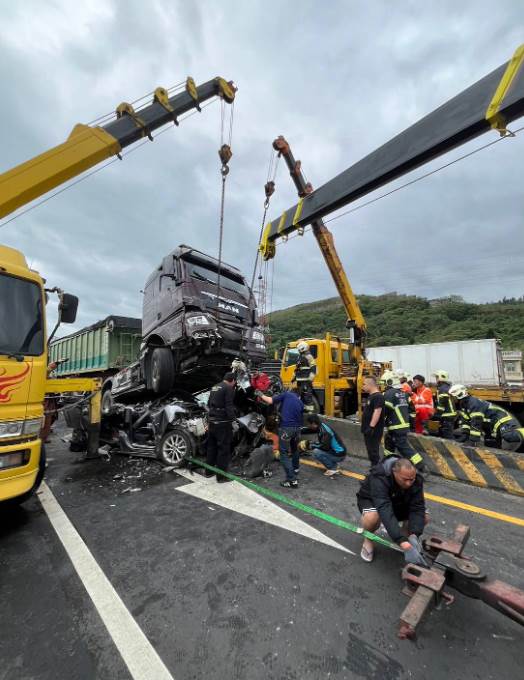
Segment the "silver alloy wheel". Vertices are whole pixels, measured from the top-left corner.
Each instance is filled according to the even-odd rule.
[[[166,462],[173,464],[181,461],[188,454],[188,446],[184,437],[180,434],[175,432],[164,440],[162,448],[162,456]]]

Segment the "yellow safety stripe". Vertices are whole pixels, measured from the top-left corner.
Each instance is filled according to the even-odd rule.
[[[297,223],[300,218],[302,212],[303,206],[303,199],[300,199],[297,205],[297,206],[292,223],[295,227]]]
[[[396,406],[391,402],[385,400],[385,405],[395,411],[395,413],[399,422],[395,425],[388,425],[387,428],[389,431],[401,429],[409,429],[409,423],[405,421],[403,416],[398,405]]]
[[[395,406],[394,409],[400,424],[408,425],[409,424],[405,421],[399,406]]]
[[[487,109],[485,116],[486,120],[490,123],[491,127],[499,131],[501,135],[506,134],[506,122],[504,118],[500,113],[500,108],[507,93],[524,62],[524,45],[520,45],[509,62],[490,103]]]
[[[496,422],[493,428],[493,434],[497,434],[496,433],[501,425],[506,422],[513,420],[513,416],[507,415]]]
[[[503,408],[495,404],[491,404],[490,402],[490,409],[495,410],[501,411],[507,414],[508,412]]]
[[[457,412],[453,407],[453,403],[451,399],[447,393],[442,393],[437,395],[437,400],[438,404],[437,409],[438,411],[442,411],[445,413],[446,417],[450,417],[451,415],[456,416]]]
[[[470,427],[470,434],[476,436],[481,436],[481,432],[477,430],[471,429]]]
[[[470,419],[471,418],[478,417],[486,418],[485,417],[484,413],[480,412],[473,412],[469,414]]]
[[[284,227],[287,213],[287,211],[284,211],[280,219],[277,231],[279,236],[283,234],[281,234],[283,227]]]
[[[423,457],[418,453],[415,453],[410,459],[411,462],[415,465],[423,461]]]

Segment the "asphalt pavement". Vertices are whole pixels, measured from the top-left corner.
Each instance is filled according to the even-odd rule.
[[[197,474],[166,472],[155,461],[113,455],[110,461],[75,462],[76,457],[55,434],[48,448],[49,465],[44,492],[21,507],[0,510],[0,565],[3,611],[0,627],[0,680],[108,680],[138,678],[188,680],[249,679],[280,680],[333,679],[400,680],[411,678],[478,680],[522,677],[524,658],[524,629],[481,603],[458,595],[452,605],[433,610],[420,626],[416,642],[397,639],[398,618],[406,603],[399,576],[403,556],[378,545],[373,564],[360,560],[360,536],[278,502],[267,499],[235,482],[220,485]],[[487,573],[524,589],[524,499],[431,477],[426,485],[431,522],[426,532],[450,533],[458,522],[470,524],[473,533],[467,551]],[[285,492],[279,486],[281,471],[275,462],[273,478],[256,482],[351,523],[359,523],[355,495],[360,482],[353,476],[326,478],[315,466],[301,465],[299,490]],[[348,458],[345,467],[358,475],[366,471],[362,461]]]

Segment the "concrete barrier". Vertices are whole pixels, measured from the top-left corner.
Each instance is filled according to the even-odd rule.
[[[451,480],[464,482],[480,487],[496,489],[518,496],[524,496],[524,455],[490,448],[463,446],[457,442],[441,439],[437,437],[410,434],[409,439],[415,449],[423,456],[425,465],[431,473]],[[345,442],[349,456],[367,459],[367,454],[359,423],[343,419],[325,417],[326,422],[331,423]]]

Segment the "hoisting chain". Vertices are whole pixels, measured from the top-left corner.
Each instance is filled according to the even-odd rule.
[[[218,152],[221,162],[221,166],[220,170],[221,176],[221,199],[220,204],[219,237],[218,267],[217,286],[217,315],[218,313],[220,294],[221,274],[224,222],[225,198],[226,180],[229,172],[229,168],[228,164],[232,157],[231,145],[232,141],[234,110],[234,101],[231,105],[229,128],[228,143],[224,143],[225,104],[223,98],[221,101],[221,131],[220,148]]]
[[[251,290],[253,290],[255,276],[256,274],[259,256],[258,246],[261,240],[264,228],[271,197],[275,190],[275,181],[277,173],[280,156],[276,154],[274,150],[272,150],[270,157],[266,184],[264,186],[265,195],[264,208],[259,235],[257,243],[257,250],[253,270],[251,285]]]

